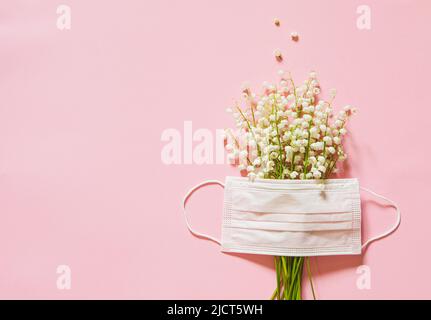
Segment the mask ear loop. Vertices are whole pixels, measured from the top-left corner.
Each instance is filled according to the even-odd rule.
[[[183,211],[186,224],[188,229],[193,235],[210,240],[217,243],[217,244],[221,245],[221,244],[220,240],[216,239],[216,238],[206,234],[195,231],[192,227],[187,217],[186,210],[186,204],[191,195],[198,189],[204,186],[212,184],[216,184],[219,185],[224,188],[225,186],[223,183],[217,180],[206,180],[196,185],[189,190],[186,194],[183,199]]]
[[[362,249],[364,249],[371,243],[375,241],[383,238],[391,234],[399,227],[401,220],[401,213],[399,207],[395,202],[364,187],[360,187],[360,189],[369,193],[388,202],[389,203],[396,209],[397,215],[397,219],[395,223],[390,229],[383,233],[369,239],[362,245]]]

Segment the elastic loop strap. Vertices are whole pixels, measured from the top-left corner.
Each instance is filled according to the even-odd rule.
[[[360,187],[362,190],[367,192],[390,203],[396,210],[397,214],[397,219],[395,223],[390,229],[383,233],[369,239],[362,245],[362,250],[366,247],[371,243],[387,236],[394,232],[399,226],[401,221],[401,213],[399,207],[395,202],[364,187]]]
[[[190,189],[186,194],[183,199],[183,211],[186,224],[188,229],[193,235],[207,239],[215,242],[221,245],[221,244],[220,240],[216,239],[216,238],[206,234],[195,231],[190,224],[186,214],[186,204],[189,197],[198,189],[204,186],[212,184],[217,184],[223,187],[224,189],[225,185],[223,183],[217,180],[207,180],[198,184]]]

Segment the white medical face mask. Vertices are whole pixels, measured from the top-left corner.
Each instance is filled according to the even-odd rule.
[[[397,229],[400,223],[400,212],[397,205],[392,201],[365,188],[359,186],[357,179],[300,180],[278,180],[266,179],[251,181],[247,178],[227,177],[225,184],[215,180],[206,181],[192,188],[184,198],[183,206],[187,226],[193,234],[212,240],[220,244],[223,252],[230,252],[284,256],[313,256],[359,254],[369,243],[387,236]],[[185,205],[192,192],[206,184],[218,184],[225,187],[222,229],[222,240],[194,231],[191,226],[185,213]],[[368,192],[387,201],[397,209],[397,220],[393,227],[384,233],[372,238],[361,245],[361,220],[360,189]]]

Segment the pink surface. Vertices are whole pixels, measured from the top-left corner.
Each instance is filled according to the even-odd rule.
[[[302,81],[311,69],[317,70],[325,94],[334,86],[338,89],[337,105],[354,104],[360,111],[350,124],[349,167],[342,176],[359,177],[361,184],[398,201],[403,213],[402,225],[395,234],[370,246],[363,256],[323,257],[312,260],[318,297],[322,299],[431,298],[430,215],[426,203],[430,196],[429,137],[430,119],[429,102],[430,48],[429,39],[431,2],[426,0],[340,1],[121,1],[63,1],[72,8],[72,29],[60,31],[56,26],[58,0],[25,1],[9,0],[0,3],[0,298],[222,298],[267,299],[272,292],[275,278],[272,257],[222,254],[216,244],[193,237],[186,229],[180,207],[182,197],[189,187],[203,179],[237,175],[236,170],[226,165],[166,165],[161,162],[162,132],[170,127],[183,131],[183,121],[192,120],[194,129],[207,128],[213,131],[234,124],[224,110],[240,93],[240,85],[247,80],[256,88],[265,80],[275,80],[279,66],[273,58],[273,50],[280,47],[285,57],[282,67]],[[219,237],[223,196],[220,188],[213,185],[196,193],[189,203],[190,216],[195,227]],[[364,194],[363,201],[365,237],[381,232],[394,221],[394,211],[377,204]],[[57,265],[69,265],[72,272],[71,290],[57,290]],[[371,6],[371,30],[358,30],[356,9],[361,3]],[[364,263],[371,269],[371,290],[358,290],[356,268]],[[299,32],[300,40],[297,44],[288,39],[291,31]],[[274,27],[272,21],[277,16],[282,22],[281,28]]]

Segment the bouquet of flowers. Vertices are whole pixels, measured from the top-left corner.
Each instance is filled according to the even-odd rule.
[[[347,156],[343,148],[343,137],[346,133],[346,126],[348,118],[357,111],[349,105],[345,107],[334,117],[333,108],[333,102],[336,94],[335,90],[331,90],[328,102],[318,97],[321,91],[315,72],[311,72],[308,78],[302,85],[296,86],[290,74],[279,70],[280,81],[276,84],[264,83],[262,94],[253,93],[248,85],[243,87],[242,101],[226,111],[233,114],[237,129],[226,129],[227,140],[226,147],[230,163],[237,165],[240,171],[251,179],[326,179],[337,171],[337,164],[345,160]],[[309,257],[293,257],[275,256],[276,288],[271,299],[301,300],[301,287],[303,271],[307,270],[312,291],[315,297],[309,261]]]

